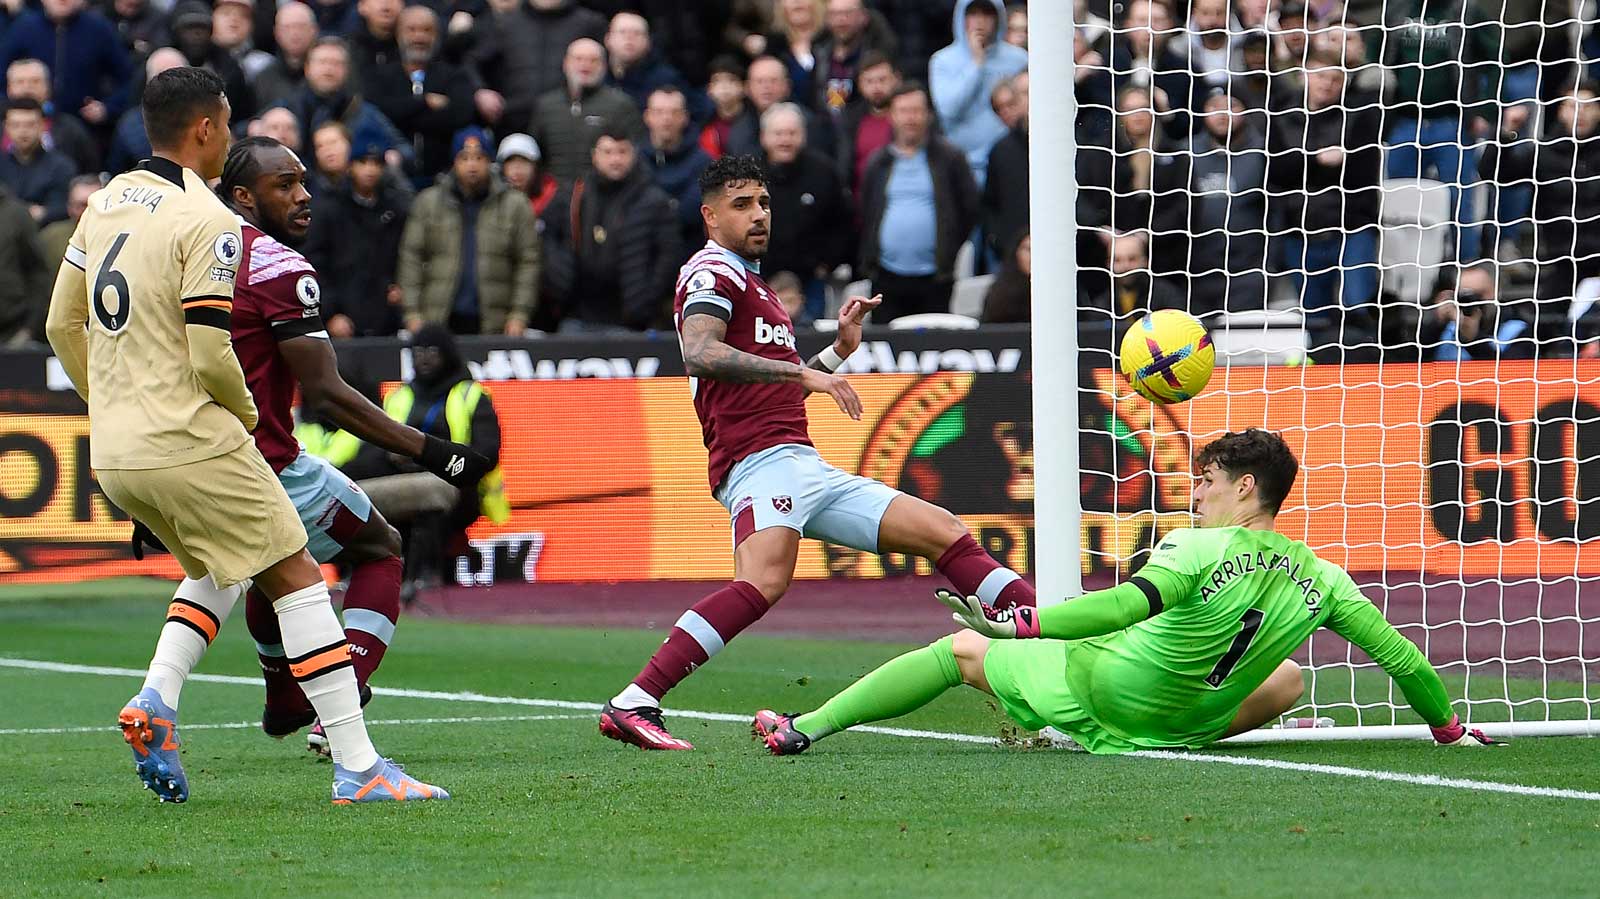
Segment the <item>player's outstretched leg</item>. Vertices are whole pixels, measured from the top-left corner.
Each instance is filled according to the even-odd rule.
[[[897,552],[927,558],[964,595],[976,595],[995,608],[1037,604],[1033,587],[1016,572],[1000,564],[975,541],[964,524],[950,512],[915,497],[900,495],[891,502],[880,521],[878,548],[880,552]]]
[[[238,584],[219,589],[209,574],[204,580],[185,579],[176,590],[142,689],[119,712],[119,725],[133,753],[136,770],[147,789],[153,790],[161,801],[182,802],[188,798],[189,789],[178,752],[177,713],[183,683],[216,636],[242,591]]]
[[[692,750],[690,742],[672,736],[664,725],[660,705],[666,693],[722,649],[726,642],[765,614],[770,605],[761,591],[748,582],[736,581],[701,600],[680,616],[670,633],[633,682],[603,707],[598,725],[602,735],[649,750]]]
[[[779,713],[769,709],[763,709],[756,713],[751,726],[752,734],[757,740],[763,742],[774,755],[792,755],[801,753],[810,747],[812,741],[807,735],[796,729],[793,722],[799,713]]]
[[[358,689],[345,636],[315,562],[304,550],[257,576],[257,582],[269,596],[277,594],[272,606],[277,613],[289,670],[316,711],[327,734],[335,767],[333,799],[339,803],[449,798],[445,791],[414,779],[376,752],[366,731]]]
[[[724,645],[763,616],[788,588],[798,553],[799,533],[787,527],[773,526],[751,533],[735,547],[735,582],[703,599],[681,615],[667,638],[632,683],[602,708],[600,730],[605,736],[649,750],[685,750],[694,748],[688,742],[672,736],[663,725],[660,703],[667,692],[723,649]]]
[[[963,683],[963,673],[956,657],[955,641],[968,633],[943,637],[926,647],[896,657],[868,674],[812,712],[796,716],[764,710],[757,713],[752,725],[753,732],[774,755],[789,755],[805,751],[814,742],[855,725],[903,716],[931,702],[947,690]]]

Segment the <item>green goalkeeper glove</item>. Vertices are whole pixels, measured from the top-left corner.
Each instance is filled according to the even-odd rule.
[[[997,609],[983,602],[976,596],[961,596],[943,588],[935,592],[936,598],[953,612],[952,617],[954,621],[987,637],[1001,639],[1034,638],[1041,636],[1037,609],[1025,606]]]

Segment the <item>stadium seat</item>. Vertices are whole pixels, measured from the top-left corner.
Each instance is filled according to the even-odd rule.
[[[955,330],[976,330],[980,324],[977,319],[969,316],[952,313],[921,313],[894,319],[889,326],[892,330],[936,329]]]
[[[966,240],[958,250],[954,265],[954,276],[958,281],[973,276],[976,270],[977,250],[972,240]]]
[[[1385,179],[1382,184],[1381,234],[1380,243],[1381,291],[1404,302],[1420,304],[1431,295],[1440,264],[1445,260],[1452,221],[1449,187],[1428,179]]]
[[[871,297],[872,285],[869,279],[859,279],[845,284],[841,287],[837,286],[837,282],[830,282],[823,318],[827,320],[836,320],[846,298],[855,295]]]
[[[953,289],[950,309],[951,313],[977,319],[981,317],[985,297],[996,275],[986,275],[963,278],[956,282]]]
[[[1230,313],[1209,327],[1220,365],[1253,365],[1294,364],[1303,360],[1310,340],[1303,326],[1303,314],[1297,310],[1267,310]]]
[[[1223,327],[1228,329],[1273,328],[1301,328],[1304,323],[1304,315],[1300,309],[1269,309],[1265,310],[1242,311],[1225,313]]]

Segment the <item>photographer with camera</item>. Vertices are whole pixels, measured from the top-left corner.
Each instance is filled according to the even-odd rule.
[[[1492,266],[1485,263],[1463,268],[1457,273],[1449,269],[1442,270],[1433,302],[1424,311],[1420,337],[1424,361],[1456,361],[1531,358],[1535,346],[1528,321],[1499,303],[1496,278]]]

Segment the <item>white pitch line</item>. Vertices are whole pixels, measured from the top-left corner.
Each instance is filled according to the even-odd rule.
[[[1134,757],[1224,764],[1333,775],[1463,790],[1600,802],[1600,793],[1497,782],[1285,761],[1244,756],[1151,750],[1129,753]],[[599,711],[600,703],[490,695],[471,692],[450,692],[374,687],[373,694],[415,699],[550,708],[590,712]],[[144,678],[146,671],[120,667],[92,666],[37,660],[0,657],[0,667],[61,673]],[[854,732],[975,744],[998,745],[999,739],[970,734],[871,726],[862,726],[850,729]],[[666,709],[666,714],[682,718],[747,724],[749,715],[699,711]],[[260,679],[225,675],[191,674],[190,681],[258,686]]]
[[[521,715],[517,716],[484,716],[384,719],[367,719],[366,724],[385,725],[427,725],[540,721],[585,719],[589,716],[567,715]],[[116,726],[80,726],[74,727],[0,729],[0,736],[27,735],[50,735],[96,733],[115,733],[120,729]],[[181,726],[183,731],[202,730],[257,729],[261,724],[256,721],[236,722],[185,724]]]
[[[450,692],[380,687],[372,687],[373,695],[426,700],[521,706],[591,712],[597,712],[603,707],[601,703],[490,695],[473,692]],[[92,666],[48,661],[0,657],[0,667],[60,673],[143,678],[147,673],[142,670],[118,667]],[[954,742],[997,744],[997,739],[971,735],[887,727],[862,726],[851,729],[856,732],[915,738],[937,739]],[[675,709],[664,709],[665,713],[677,717],[718,722],[749,723],[750,715]],[[197,673],[189,676],[188,681],[258,686],[262,682],[257,678]]]
[[[1600,792],[1529,786],[1516,784],[1376,770],[1240,756],[1158,750],[1149,750],[1129,753],[1143,758],[1212,763],[1343,776],[1424,786],[1443,787],[1475,791],[1590,801],[1600,801]]]

